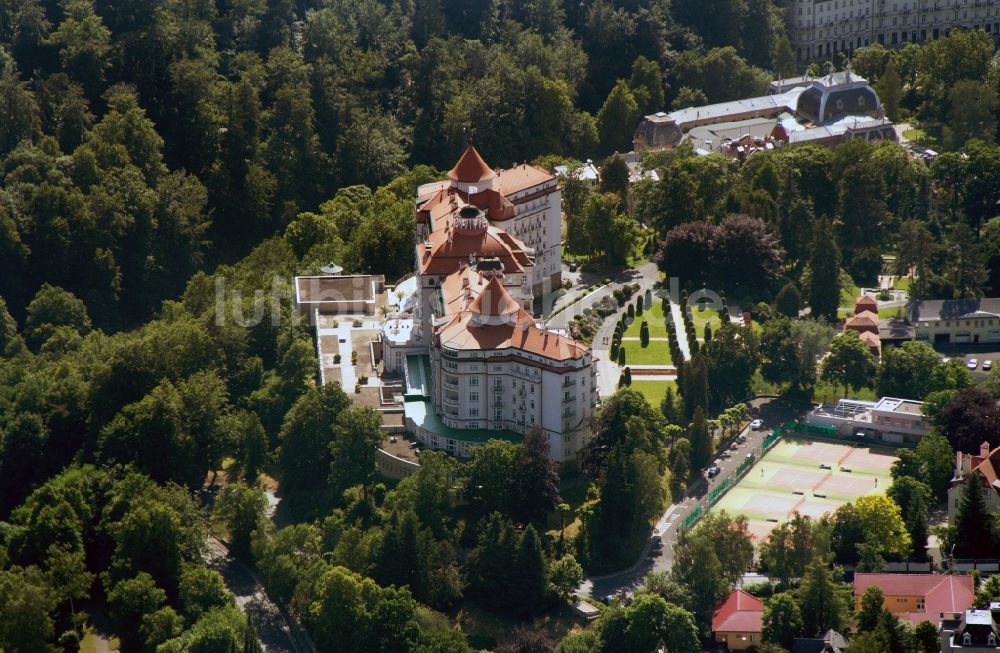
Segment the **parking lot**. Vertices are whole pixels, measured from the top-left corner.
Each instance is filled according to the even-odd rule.
[[[989,373],[989,369],[984,369],[984,361],[990,361],[990,367],[1000,366],[1000,346],[994,345],[951,345],[935,348],[944,360],[957,358],[964,361],[976,381],[983,381]],[[971,364],[972,360],[976,361],[974,369]]]

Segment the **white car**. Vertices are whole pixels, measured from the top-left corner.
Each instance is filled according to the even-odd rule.
[[[987,371],[991,370],[992,366],[992,360],[988,359],[987,359],[982,362],[982,370]]]
[[[977,369],[978,365],[978,361],[975,357],[970,359],[969,358],[966,364],[968,369],[973,370]]]
[[[760,429],[762,427],[763,423],[761,419],[754,419],[750,424],[750,428],[755,431]]]

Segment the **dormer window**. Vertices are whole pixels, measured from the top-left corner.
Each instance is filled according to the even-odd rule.
[[[963,646],[971,646],[971,634],[967,632],[963,634],[963,636],[962,640]]]
[[[997,646],[996,645],[996,637],[995,633],[991,632],[990,632],[987,639],[988,646],[993,647]]]

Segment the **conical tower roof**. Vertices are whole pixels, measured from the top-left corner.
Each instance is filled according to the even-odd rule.
[[[481,182],[493,179],[496,175],[494,171],[487,165],[474,146],[470,144],[460,158],[454,167],[449,171],[448,176],[452,181],[464,183],[474,183]]]
[[[520,310],[520,306],[506,291],[500,281],[501,275],[492,275],[486,286],[470,304],[469,309],[474,315],[476,323],[485,324],[499,324],[516,315]]]

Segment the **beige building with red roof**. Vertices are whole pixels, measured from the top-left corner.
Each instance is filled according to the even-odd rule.
[[[900,619],[909,621],[914,626],[925,620],[937,626],[944,620],[960,615],[973,604],[975,597],[973,577],[969,575],[862,573],[855,573],[854,584],[855,609],[860,609],[862,596],[868,587],[874,585],[880,588],[884,596],[883,607]]]
[[[742,650],[752,647],[759,648],[761,644],[762,626],[762,619],[764,608],[763,601],[742,590],[737,589],[730,593],[724,602],[714,613],[712,623],[712,630],[715,641],[723,645],[730,650]]]
[[[416,280],[411,315],[394,317],[387,325],[408,321],[411,328],[383,335],[385,370],[403,372],[405,381],[404,408],[406,429],[426,446],[466,458],[491,438],[519,441],[527,431],[537,427],[549,438],[551,458],[571,469],[591,436],[590,424],[596,403],[596,373],[590,348],[538,324],[531,313],[536,294],[559,270],[559,191],[553,176],[529,165],[506,171],[492,171],[471,145],[449,174],[449,180],[421,187],[417,204]],[[554,258],[544,254],[551,244]],[[555,233],[554,246],[547,241]]]

